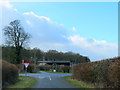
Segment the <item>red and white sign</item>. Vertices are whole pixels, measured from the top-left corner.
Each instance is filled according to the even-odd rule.
[[[27,68],[29,65],[29,63],[24,63],[25,67]]]

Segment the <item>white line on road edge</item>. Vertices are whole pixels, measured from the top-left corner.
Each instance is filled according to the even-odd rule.
[[[51,77],[49,76],[50,81],[51,79]]]

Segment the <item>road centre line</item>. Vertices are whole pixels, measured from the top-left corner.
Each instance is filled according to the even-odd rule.
[[[50,81],[51,79],[51,77],[49,76]]]

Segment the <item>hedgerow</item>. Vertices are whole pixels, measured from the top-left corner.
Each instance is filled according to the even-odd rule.
[[[38,69],[36,64],[30,64],[27,69],[27,72],[34,73],[38,72]]]
[[[18,79],[18,67],[17,69],[16,65],[9,63],[3,60],[2,61],[2,87],[5,87],[11,84],[14,84]]]
[[[82,63],[77,65],[73,67],[73,78],[79,80],[94,84],[96,87],[105,88],[120,88],[120,57],[114,57],[116,58],[112,58],[99,61],[86,63]]]
[[[62,73],[68,72],[69,74],[70,70],[70,67],[68,66],[64,66],[60,65],[62,66],[58,66],[46,65],[41,65],[36,68],[39,68],[39,70],[47,71],[51,71],[55,69],[57,72],[64,72]]]

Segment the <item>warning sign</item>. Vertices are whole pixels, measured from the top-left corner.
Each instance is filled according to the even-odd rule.
[[[25,67],[27,68],[29,65],[29,63],[24,63]]]

